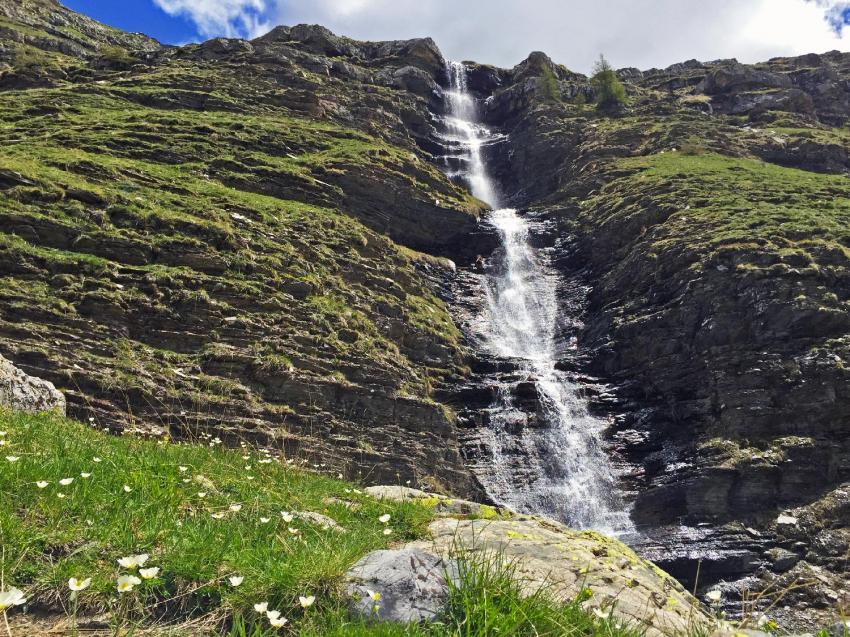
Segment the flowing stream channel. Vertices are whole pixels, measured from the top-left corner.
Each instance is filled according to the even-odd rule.
[[[448,115],[445,119],[448,175],[466,182],[474,195],[494,208],[488,219],[498,232],[502,245],[487,261],[481,283],[486,304],[479,320],[482,344],[490,356],[503,360],[516,371],[508,376],[495,374],[490,382],[498,388],[498,398],[489,409],[487,438],[491,467],[479,477],[492,498],[519,511],[550,515],[576,528],[590,528],[619,535],[632,531],[628,514],[618,496],[613,468],[601,439],[605,422],[590,414],[581,386],[555,367],[564,346],[558,335],[558,274],[549,262],[549,254],[534,247],[532,239],[533,221],[514,209],[501,207],[498,190],[487,170],[483,149],[500,138],[480,122],[477,102],[467,89],[467,71],[462,63],[451,62],[448,69],[451,85],[446,94]],[[517,404],[518,385],[536,389],[533,427],[528,425],[528,411]],[[522,455],[522,463],[511,460]]]

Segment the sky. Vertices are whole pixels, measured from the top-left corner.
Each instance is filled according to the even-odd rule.
[[[320,23],[337,33],[359,39],[380,40],[432,36],[448,59],[470,60],[510,67],[526,58],[530,51],[541,50],[575,71],[588,72],[601,53],[616,67],[661,68],[693,57],[704,61],[733,57],[743,62],[763,61],[771,57],[834,50],[850,51],[850,0],[60,0],[68,7],[125,30],[144,32],[168,44],[181,44],[216,37],[258,37],[278,24]]]

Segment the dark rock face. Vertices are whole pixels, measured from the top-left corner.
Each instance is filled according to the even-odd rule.
[[[503,143],[488,152],[493,168],[511,205],[534,208],[533,214],[554,224],[557,242],[548,237],[566,281],[579,280],[592,287],[585,306],[579,309],[578,353],[561,366],[597,380],[600,390],[589,394],[598,414],[610,417],[609,443],[615,462],[623,462],[623,492],[633,501],[632,516],[642,536],[634,545],[692,586],[699,561],[701,587],[725,580],[758,590],[806,576],[808,582],[787,613],[779,613],[788,626],[808,628],[828,619],[848,586],[840,556],[849,520],[825,513],[800,532],[804,525],[776,523],[800,510],[823,510],[850,482],[848,413],[845,407],[850,381],[843,367],[850,314],[843,302],[849,263],[843,250],[830,247],[847,210],[830,211],[831,202],[848,200],[847,136],[838,126],[850,118],[847,102],[850,54],[833,53],[746,66],[730,61],[684,63],[664,70],[623,71],[631,101],[626,118],[601,118],[572,97],[589,94],[584,77],[558,74],[561,103],[544,99],[528,62],[505,74],[486,104],[487,121],[504,132]],[[493,393],[473,382],[460,392],[472,411],[461,412],[465,453],[476,468],[479,431],[487,427],[486,407]],[[668,100],[649,95],[646,89],[667,91]],[[485,357],[472,367],[493,370]]]
[[[715,95],[733,92],[741,92],[747,90],[773,88],[791,88],[792,83],[789,77],[775,73],[760,70],[741,64],[734,64],[712,69],[703,80],[702,89],[706,94]],[[683,70],[688,67],[679,67],[674,70]]]

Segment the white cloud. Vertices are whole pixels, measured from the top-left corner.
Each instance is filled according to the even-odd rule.
[[[430,35],[437,41],[446,56],[452,59],[470,59],[510,67],[525,58],[531,50],[542,50],[574,70],[587,72],[600,53],[605,53],[615,66],[660,67],[691,58],[709,60],[734,56],[745,62],[761,61],[774,56],[828,51],[833,49],[850,50],[850,29],[836,30],[834,21],[848,5],[848,0],[154,0],[169,12],[181,12],[194,18],[203,34],[256,34],[276,24],[321,23],[333,31],[359,39],[398,39]]]
[[[196,25],[199,35],[206,37],[224,36],[229,37],[254,37],[269,30],[271,26],[262,18],[273,8],[264,0],[153,0],[156,5],[171,16],[186,16]]]
[[[840,36],[846,27],[850,26],[850,0],[806,0],[809,2],[813,2],[824,9],[829,23],[832,29]]]

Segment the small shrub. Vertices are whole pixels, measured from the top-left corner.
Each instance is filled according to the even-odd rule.
[[[111,45],[106,45],[101,48],[99,52],[102,61],[108,65],[119,68],[129,68],[134,62],[133,57],[124,49],[120,47]]]
[[[594,72],[591,81],[596,91],[597,97],[597,109],[601,111],[608,111],[617,110],[626,104],[626,94],[624,86],[617,76],[614,70],[605,58],[601,55],[599,60],[594,67]]]
[[[691,156],[695,156],[704,155],[707,151],[706,147],[698,143],[694,142],[688,142],[681,145],[680,152],[684,155]]]
[[[544,101],[549,102],[560,102],[560,90],[557,78],[554,72],[547,66],[544,65],[541,66],[540,87]]]

